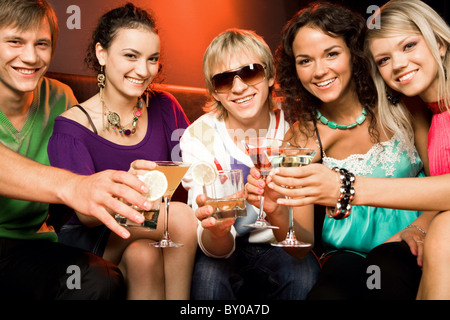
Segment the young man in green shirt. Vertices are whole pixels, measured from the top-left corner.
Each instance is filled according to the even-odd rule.
[[[96,216],[115,232],[126,238],[129,234],[116,223],[106,209],[112,209],[138,221],[137,213],[113,197],[123,197],[144,208],[148,206],[137,191],[145,191],[136,178],[125,172],[105,172],[89,177],[77,176],[69,172],[48,166],[47,145],[53,129],[54,118],[76,102],[71,89],[59,82],[43,77],[47,70],[54,52],[58,33],[58,27],[55,13],[45,0],[0,0],[0,151],[2,155],[0,172],[0,298],[16,299],[111,299],[124,297],[124,286],[122,276],[117,267],[89,253],[57,243],[56,233],[46,225],[49,203],[65,203],[86,214]]]

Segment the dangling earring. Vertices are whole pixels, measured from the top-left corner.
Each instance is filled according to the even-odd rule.
[[[105,79],[104,68],[102,65],[100,71],[97,76],[98,86],[100,89],[100,93],[101,93],[105,86]]]
[[[400,102],[401,98],[400,94],[394,95],[393,95],[391,90],[387,87],[386,88],[386,95],[387,99],[391,104],[396,105]]]
[[[150,88],[150,84],[146,89],[145,91],[146,99],[146,106],[148,107],[149,100],[150,90],[151,92]]]
[[[105,106],[103,99],[103,90],[105,86],[105,79],[104,68],[101,64],[101,68],[100,71],[97,76],[98,85],[99,89],[99,95],[100,101],[102,105],[102,111],[103,115],[106,115]],[[102,116],[103,130],[104,132],[105,130],[105,121],[104,116]]]

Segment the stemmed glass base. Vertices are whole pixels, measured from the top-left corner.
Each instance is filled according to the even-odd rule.
[[[178,244],[172,241],[170,238],[168,230],[168,217],[169,209],[170,197],[168,196],[164,196],[165,213],[164,214],[165,219],[164,226],[164,233],[162,238],[160,241],[153,243],[149,243],[149,246],[162,248],[177,247],[181,247],[184,245],[182,244]]]
[[[272,243],[272,246],[283,247],[309,247],[312,245],[309,243],[307,243],[297,240],[295,235],[294,231],[289,231],[287,234],[286,238],[282,241],[280,242]]]
[[[310,247],[311,245],[310,243],[306,243],[298,240],[297,239],[295,235],[294,227],[293,212],[292,207],[288,207],[289,217],[289,229],[287,233],[286,237],[283,241],[272,243],[271,244],[272,246],[283,247]],[[285,198],[289,199],[289,196]]]
[[[259,220],[259,219],[254,222],[256,223],[250,224],[243,224],[244,227],[249,227],[257,229],[269,229],[267,228],[274,229],[279,229],[279,227],[271,225],[270,223],[265,220]]]
[[[155,243],[150,243],[149,246],[162,248],[177,247],[183,247],[183,244],[178,244],[174,242],[168,238],[164,238],[159,241]]]

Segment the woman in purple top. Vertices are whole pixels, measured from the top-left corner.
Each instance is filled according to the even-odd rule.
[[[173,96],[164,92],[144,92],[159,71],[160,41],[154,20],[147,12],[128,3],[103,15],[94,33],[86,60],[91,67],[99,73],[98,79],[100,92],[86,101],[70,109],[55,120],[54,132],[49,143],[48,151],[51,164],[85,175],[109,169],[128,170],[135,173],[139,170],[152,169],[156,166],[151,160],[181,160],[178,145],[180,136],[189,123],[182,109]],[[185,246],[174,250],[150,247],[148,243],[162,238],[163,214],[159,218],[157,230],[130,227],[131,237],[125,240],[116,236],[98,221],[75,214],[62,228],[59,236],[61,242],[86,249],[118,265],[124,275],[128,288],[127,298],[132,299],[188,299],[194,258],[197,245],[196,238],[196,220],[191,208],[185,204],[173,201],[169,226],[172,238]]]

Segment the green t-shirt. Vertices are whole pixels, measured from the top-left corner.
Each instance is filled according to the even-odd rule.
[[[47,147],[49,139],[52,134],[53,130],[54,119],[69,107],[77,103],[72,91],[69,87],[55,80],[43,77],[35,90],[31,107],[27,118],[23,126],[20,131],[16,130],[1,110],[0,113],[0,143],[21,154],[42,164],[49,165],[49,161],[47,153]],[[23,239],[45,239],[56,241],[58,236],[53,232],[36,233],[47,218],[49,205],[45,203],[32,202],[13,199],[0,196],[0,238]]]

